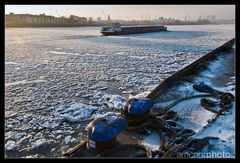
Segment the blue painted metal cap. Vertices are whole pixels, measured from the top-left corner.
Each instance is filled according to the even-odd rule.
[[[128,123],[126,119],[121,117],[119,117],[113,120],[113,119],[102,118],[98,119],[97,119],[91,122],[87,127],[88,131],[88,135],[92,140],[100,142],[105,142],[110,140],[114,138],[115,137],[128,126]]]
[[[124,107],[125,111],[126,111],[130,114],[138,116],[145,114],[148,111],[153,107],[154,103],[151,99],[145,98],[138,99],[136,98],[132,98],[125,102]]]

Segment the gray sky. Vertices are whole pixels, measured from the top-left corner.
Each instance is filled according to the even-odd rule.
[[[38,14],[43,13],[47,15],[61,16],[78,15],[76,16],[92,17],[95,19],[100,16],[103,20],[107,18],[105,15],[109,14],[112,19],[136,20],[140,20],[142,14],[142,19],[150,18],[152,19],[157,18],[161,16],[166,17],[172,17],[172,18],[184,20],[185,16],[189,20],[195,20],[200,17],[205,18],[209,15],[215,15],[217,19],[235,19],[235,5],[5,5],[5,13],[13,12],[17,14],[22,13]]]

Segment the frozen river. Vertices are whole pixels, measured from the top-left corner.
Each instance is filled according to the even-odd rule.
[[[86,124],[94,118],[102,115],[113,114],[120,108],[124,100],[139,93],[151,91],[157,85],[166,78],[203,55],[221,45],[235,36],[235,25],[196,25],[192,26],[167,26],[169,31],[121,36],[101,36],[99,27],[48,28],[9,28],[5,29],[5,157],[61,157],[62,153],[67,149],[75,145],[85,138],[85,130]]]

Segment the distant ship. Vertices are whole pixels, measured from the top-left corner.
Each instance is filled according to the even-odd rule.
[[[120,23],[113,23],[112,26],[110,26],[102,27],[101,32],[102,34],[106,36],[109,35],[121,35],[134,34],[143,33],[154,32],[167,31],[167,27],[163,26],[151,25],[153,26],[128,26],[122,27],[121,28]]]

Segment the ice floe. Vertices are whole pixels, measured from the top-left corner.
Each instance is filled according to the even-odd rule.
[[[9,151],[14,149],[16,146],[15,141],[8,141],[5,145],[5,149]]]
[[[55,119],[59,122],[59,121],[62,122],[66,121],[67,122],[82,122],[86,121],[90,119],[92,119],[94,112],[101,109],[93,106],[89,106],[81,103],[71,105],[69,108],[64,109],[64,108],[62,105],[60,108],[56,109],[55,115]]]
[[[67,52],[53,51],[49,51],[49,53],[54,54],[67,55],[79,55],[79,53],[71,53]]]
[[[45,80],[35,80],[31,81],[23,80],[24,81],[20,81],[9,83],[5,83],[5,86],[9,86],[23,84],[28,84],[37,83],[48,82]]]

